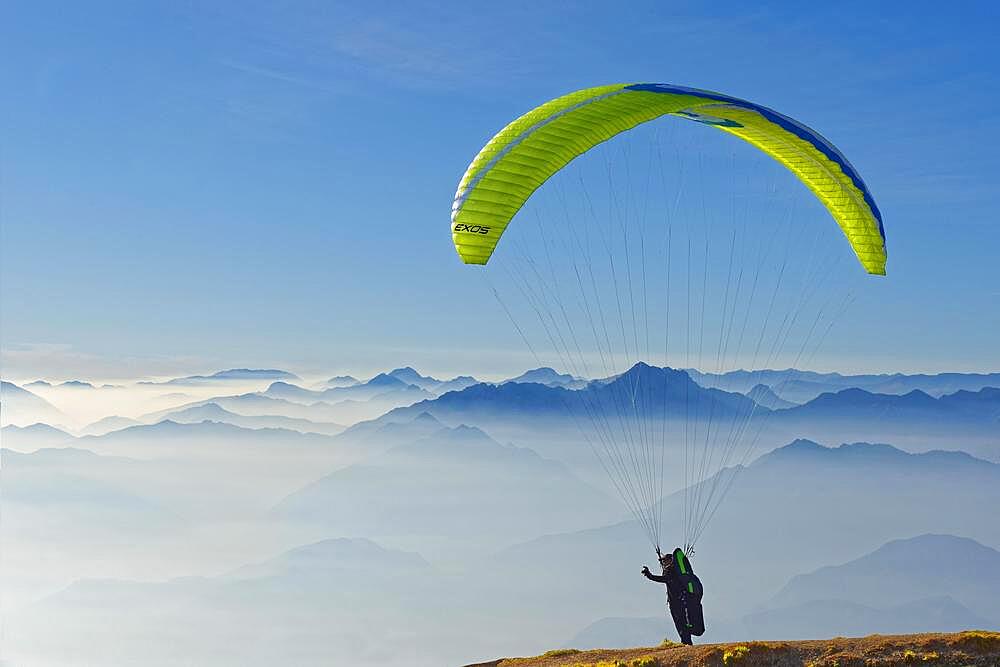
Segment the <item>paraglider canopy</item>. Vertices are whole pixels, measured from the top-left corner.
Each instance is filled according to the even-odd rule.
[[[660,116],[670,115],[706,124],[743,139],[784,165],[817,196],[839,225],[867,273],[884,275],[886,258],[885,238],[881,215],[868,189],[852,165],[830,142],[802,123],[761,105],[724,94],[668,84],[641,83],[608,85],[580,90],[550,101],[519,117],[493,137],[469,165],[458,187],[452,207],[451,228],[456,250],[466,264],[486,264],[508,224],[529,197],[546,180],[578,156],[614,136]]]

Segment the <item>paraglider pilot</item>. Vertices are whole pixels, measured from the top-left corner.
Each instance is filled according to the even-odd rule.
[[[657,548],[657,553],[662,570],[662,575],[653,575],[647,566],[643,566],[641,572],[649,580],[665,584],[667,589],[667,597],[669,609],[679,635],[683,644],[692,645],[692,636],[701,636],[705,630],[702,603],[703,588],[699,579],[693,572],[689,561],[681,548],[675,548],[672,553],[664,555]]]

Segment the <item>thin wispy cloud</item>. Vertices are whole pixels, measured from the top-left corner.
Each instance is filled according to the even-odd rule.
[[[345,88],[334,84],[330,80],[319,77],[309,77],[288,71],[231,60],[223,60],[219,63],[223,66],[239,72],[268,79],[298,87],[334,94],[345,92]]]

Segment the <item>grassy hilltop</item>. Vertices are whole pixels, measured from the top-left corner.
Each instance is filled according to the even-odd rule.
[[[789,642],[771,641],[704,645],[689,647],[670,642],[657,647],[610,650],[601,649],[585,651],[570,649],[552,650],[538,657],[500,659],[467,667],[813,667],[894,667],[898,665],[922,665],[938,667],[1000,667],[1000,632],[980,631],[968,631],[948,634],[872,635],[861,638],[840,638]]]

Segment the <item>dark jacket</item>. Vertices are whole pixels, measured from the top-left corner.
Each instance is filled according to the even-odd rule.
[[[663,575],[658,575],[654,574],[647,569],[643,573],[649,580],[665,584],[667,588],[668,594],[679,595],[682,588],[682,584],[675,568],[672,563],[663,569]]]

